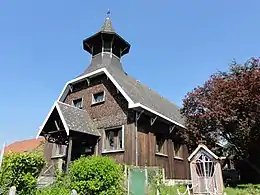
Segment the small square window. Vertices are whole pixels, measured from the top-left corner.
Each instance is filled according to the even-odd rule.
[[[92,95],[92,104],[100,103],[101,102],[105,101],[105,95],[104,91],[102,92],[100,92]]]
[[[83,107],[83,99],[81,98],[77,99],[72,101],[73,106],[78,107],[76,108],[82,109]]]

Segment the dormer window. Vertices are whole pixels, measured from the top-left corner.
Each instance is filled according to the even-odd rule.
[[[92,104],[95,104],[100,103],[105,101],[105,92],[103,91],[101,92],[99,92],[92,95]]]
[[[76,99],[72,101],[72,105],[80,109],[84,108],[83,107],[83,99],[81,98],[77,99]]]

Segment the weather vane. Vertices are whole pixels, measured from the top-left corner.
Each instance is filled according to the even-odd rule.
[[[108,8],[107,14],[107,18],[110,18],[110,14],[111,14],[110,10]]]

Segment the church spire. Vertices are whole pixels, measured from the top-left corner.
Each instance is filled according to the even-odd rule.
[[[101,31],[106,32],[111,32],[109,33],[114,32],[115,32],[113,27],[112,24],[111,20],[110,19],[110,12],[111,14],[110,10],[108,10],[107,15],[107,16],[103,25],[101,29]]]

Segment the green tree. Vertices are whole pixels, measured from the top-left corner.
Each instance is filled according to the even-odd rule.
[[[8,191],[11,186],[15,186],[20,195],[28,195],[34,193],[36,188],[37,183],[37,179],[41,171],[45,164],[44,158],[43,158],[42,154],[38,153],[9,153],[5,154],[3,161],[2,168],[0,174],[0,186],[1,190],[0,194],[4,194]]]

